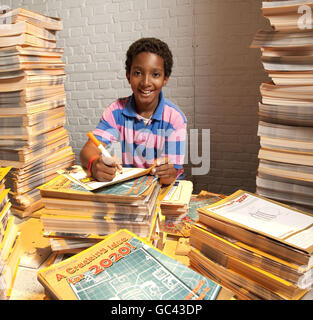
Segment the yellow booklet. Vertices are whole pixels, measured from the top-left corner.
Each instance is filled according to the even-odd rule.
[[[201,275],[179,262],[165,255],[145,241],[127,230],[123,229],[108,237],[97,244],[63,261],[38,271],[38,280],[52,296],[58,299],[71,300],[178,300],[184,299],[191,300],[201,299],[210,300],[215,299],[221,287],[216,283]]]

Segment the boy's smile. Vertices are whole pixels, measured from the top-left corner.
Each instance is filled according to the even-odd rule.
[[[136,107],[136,112],[142,116],[148,118],[152,116],[159,103],[159,95],[162,88],[168,82],[168,77],[165,77],[164,68],[164,63],[163,58],[156,54],[149,52],[142,52],[135,56],[132,62],[130,73],[127,73],[126,76],[130,84],[135,97]]]

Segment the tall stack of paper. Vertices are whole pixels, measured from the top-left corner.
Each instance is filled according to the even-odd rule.
[[[8,176],[7,185],[11,189],[10,194],[12,205],[12,212],[22,217],[27,216],[42,207],[39,190],[35,188],[56,176],[56,170],[72,165],[74,161],[74,155],[69,144],[69,135],[64,128],[66,95],[64,89],[65,78],[64,65],[62,60],[63,48],[56,48],[56,31],[62,30],[62,22],[57,18],[48,17],[28,10],[19,8],[10,11],[0,16],[1,21],[7,24],[0,24],[0,166],[13,166]]]
[[[42,212],[41,219],[44,229],[44,234],[50,237],[52,250],[60,252],[78,251],[87,247],[102,239],[106,236],[124,228],[135,233],[139,236],[153,240],[155,230],[158,217],[157,199],[159,194],[160,186],[156,178],[150,175],[144,175],[125,181],[94,190],[88,190],[81,184],[73,181],[75,176],[68,180],[69,174],[63,173],[42,186],[39,187],[44,205]],[[80,175],[82,168],[78,166],[74,166],[73,170]],[[132,170],[132,169],[123,168],[124,175],[128,175],[126,171]],[[86,182],[90,188],[92,182]],[[100,182],[94,181],[95,185]],[[139,170],[146,171],[144,168]]]
[[[313,216],[305,212],[294,209],[288,206],[245,191],[240,190],[214,204],[198,209],[199,215],[199,223],[192,226],[190,240],[192,247],[189,255],[191,266],[237,293],[239,299],[298,300],[313,286]]]
[[[19,234],[17,225],[15,224],[14,217],[10,215],[11,204],[8,197],[9,189],[6,189],[5,178],[12,167],[0,167],[0,300],[8,299],[10,295],[13,286],[19,263],[22,249],[21,247]]]
[[[263,15],[268,18],[274,30],[268,31],[260,31],[256,34],[251,47],[261,49],[263,66],[273,82],[261,84],[260,91],[263,99],[259,104],[259,129],[260,143],[258,175],[256,181],[258,194],[309,210],[313,209],[312,193],[313,189],[313,146],[312,142],[313,132],[313,52],[312,48],[313,42],[312,20],[309,26],[310,19],[306,19],[308,14],[312,15],[313,1],[298,0],[296,1],[264,1],[262,7]]]

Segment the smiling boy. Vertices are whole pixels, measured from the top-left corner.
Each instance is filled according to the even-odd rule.
[[[142,38],[133,43],[129,48],[126,55],[126,77],[131,87],[133,94],[129,97],[119,99],[105,109],[98,125],[93,133],[105,146],[109,146],[112,142],[120,141],[122,149],[122,166],[147,168],[156,163],[156,167],[152,171],[160,180],[161,184],[169,184],[182,175],[183,171],[187,121],[185,116],[179,108],[163,96],[162,89],[167,83],[171,74],[173,63],[172,53],[165,42],[155,38]],[[99,150],[89,139],[80,152],[80,159],[83,166],[88,169],[93,177],[100,181],[109,181],[114,178],[119,162],[117,158],[113,160],[101,158]]]

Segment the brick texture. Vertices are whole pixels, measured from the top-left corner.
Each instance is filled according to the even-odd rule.
[[[84,0],[9,0],[1,2],[13,8],[23,7],[52,16],[58,16],[63,20],[64,30],[58,33],[58,45],[64,47],[67,77],[66,87],[67,97],[67,128],[70,134],[72,147],[78,157],[79,152],[86,140],[86,132],[95,127],[105,107],[118,97],[130,95],[131,91],[125,77],[124,63],[126,50],[132,42],[143,36],[154,36],[166,41],[172,50],[174,57],[174,67],[172,76],[164,92],[167,97],[182,108],[188,119],[188,129],[199,129],[199,155],[201,158],[202,138],[202,131],[210,129],[210,171],[204,175],[193,175],[193,168],[202,166],[191,163],[190,151],[186,160],[186,174],[194,183],[194,191],[198,193],[201,189],[228,194],[240,188],[255,192],[255,177],[258,163],[257,154],[260,145],[257,136],[257,115],[260,83],[268,79],[261,65],[258,50],[248,48],[257,29],[268,27],[268,22],[261,16],[261,0]],[[207,136],[203,143],[209,143]]]

